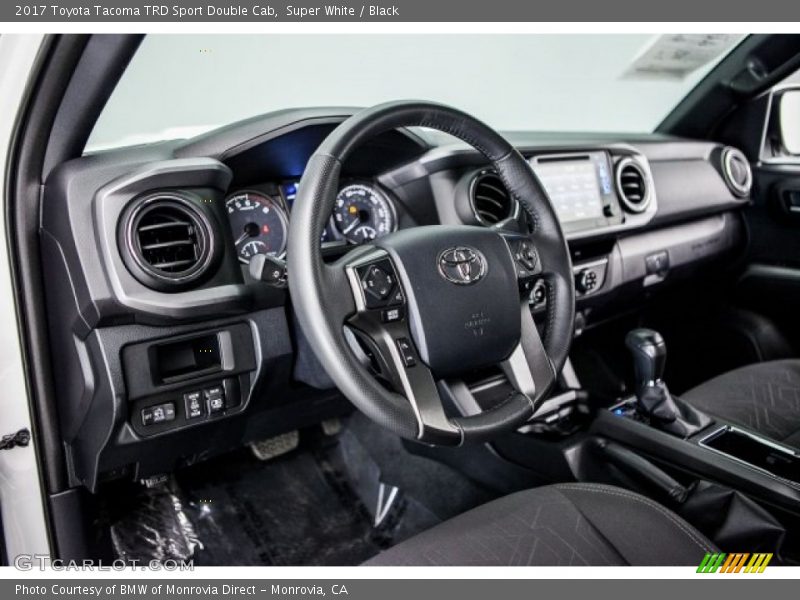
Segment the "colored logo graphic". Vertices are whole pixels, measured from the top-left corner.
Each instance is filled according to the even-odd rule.
[[[697,569],[697,573],[763,573],[766,568],[773,557],[773,553],[733,553],[729,554],[723,553],[707,553]]]

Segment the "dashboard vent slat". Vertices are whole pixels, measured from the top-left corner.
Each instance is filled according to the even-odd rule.
[[[624,158],[617,164],[616,173],[617,192],[623,205],[628,212],[637,213],[645,212],[650,203],[650,196],[649,183],[644,170],[640,164],[631,158]]]
[[[148,232],[155,231],[172,228],[173,227],[186,226],[191,224],[187,221],[169,221],[167,222],[157,223],[149,225],[140,225],[138,229],[139,232]]]
[[[196,262],[194,259],[186,259],[184,260],[178,260],[165,262],[155,263],[154,266],[156,268],[165,271],[172,271],[179,267],[183,266],[192,265]]]
[[[151,205],[141,216],[136,229],[137,245],[144,262],[154,269],[168,276],[176,275],[195,266],[202,253],[202,241],[197,234],[198,230],[192,217],[185,208],[165,203]]]
[[[486,170],[477,174],[472,182],[470,193],[470,201],[473,214],[480,223],[487,226],[491,226],[516,216],[518,209],[516,201],[512,198],[500,177],[494,171]]]
[[[172,247],[189,245],[194,246],[196,241],[189,239],[184,240],[180,240],[164,242],[157,242],[150,244],[142,246],[142,250],[146,251]]]

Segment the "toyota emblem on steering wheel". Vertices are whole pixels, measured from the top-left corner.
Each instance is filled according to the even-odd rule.
[[[444,251],[439,255],[438,264],[440,273],[446,280],[459,285],[468,285],[473,284],[483,278],[486,273],[487,266],[485,258],[478,250],[465,246],[458,246]]]

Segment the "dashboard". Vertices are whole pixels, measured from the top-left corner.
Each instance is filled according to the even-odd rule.
[[[57,382],[61,433],[67,447],[71,484],[94,490],[105,480],[148,477],[246,443],[340,414],[349,405],[332,385],[294,319],[290,291],[253,279],[248,264],[257,256],[285,257],[293,208],[305,164],[322,140],[350,114],[342,109],[294,109],[237,123],[203,136],[88,155],[57,167],[45,184],[40,234],[47,289],[46,302]],[[590,326],[596,310],[608,314],[686,277],[698,277],[740,251],[746,240],[739,212],[750,199],[739,178],[749,179],[746,161],[738,150],[713,143],[655,136],[575,135],[522,133],[507,136],[528,161],[560,218],[572,255],[580,326]],[[437,224],[463,224],[525,232],[535,224],[479,152],[447,136],[406,129],[386,132],[369,141],[344,164],[335,206],[320,240],[324,256],[332,258],[400,229]],[[530,288],[530,305],[535,316],[547,305],[547,283],[539,280]]]
[[[656,207],[646,160],[634,154],[621,157],[606,150],[591,150],[584,152],[545,153],[530,155],[529,162],[556,211],[563,228],[568,234],[598,233],[620,225],[635,226],[635,215],[655,213]],[[238,260],[245,265],[257,254],[285,258],[291,212],[301,181],[291,180],[262,182],[231,191],[224,202]],[[398,201],[376,178],[345,178],[338,191],[334,209],[319,241],[325,246],[351,246],[367,243],[396,231],[398,226]],[[462,208],[461,221],[492,227],[519,226],[524,220],[517,200],[510,197],[499,178],[490,167],[469,175],[468,208]],[[456,190],[453,205],[464,202]]]

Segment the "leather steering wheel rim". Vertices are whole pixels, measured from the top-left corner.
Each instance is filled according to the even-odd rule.
[[[288,247],[288,281],[291,298],[300,325],[319,361],[342,393],[372,420],[407,439],[455,446],[468,441],[484,442],[501,433],[514,430],[528,420],[548,392],[565,363],[573,336],[575,296],[570,255],[558,218],[527,161],[508,141],[484,123],[457,109],[435,103],[413,101],[385,103],[359,112],[342,123],[328,136],[307,163],[292,210]],[[542,277],[547,285],[547,315],[541,342],[524,298],[521,305],[521,346],[536,385],[522,386],[503,403],[479,414],[448,418],[439,407],[418,406],[414,398],[391,390],[379,382],[351,350],[343,328],[359,307],[352,284],[352,263],[368,259],[375,246],[354,249],[334,264],[324,263],[319,242],[335,203],[341,166],[357,147],[374,136],[393,129],[415,126],[431,128],[451,134],[477,149],[490,161],[515,200],[527,211],[531,225],[530,239],[535,247]]]

